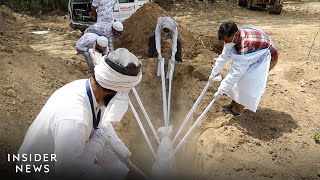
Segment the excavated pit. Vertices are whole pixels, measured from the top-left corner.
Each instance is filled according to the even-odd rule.
[[[163,116],[161,78],[156,76],[157,63],[157,59],[142,59],[143,69],[143,78],[141,83],[136,88],[146,110],[156,131],[161,127],[164,126]],[[189,95],[190,93],[187,87],[193,84],[195,79],[192,77],[193,67],[186,64],[176,64],[174,76],[172,83],[171,108],[170,119],[170,125],[173,125],[173,131],[172,140],[182,123],[183,120],[192,106],[194,102]],[[115,129],[119,132],[119,136],[133,153],[132,160],[141,170],[151,177],[152,166],[155,161],[153,156],[130,108],[121,122],[121,124],[115,125]],[[198,173],[191,167],[194,161],[196,146],[196,140],[199,136],[196,129],[195,131],[187,141],[184,146],[180,149],[175,157],[178,172],[178,176],[185,176],[189,177]],[[155,151],[156,152],[158,148],[158,144],[136,100],[132,92],[130,98],[137,111]],[[179,137],[180,140],[185,135],[186,131],[194,121],[193,116]],[[166,88],[168,94],[168,80],[166,80]],[[179,141],[172,146],[175,148]]]

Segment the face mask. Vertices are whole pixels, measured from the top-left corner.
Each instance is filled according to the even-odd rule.
[[[106,109],[102,119],[103,121],[107,121],[120,122],[123,117],[127,111],[129,103],[129,97],[127,92],[118,92],[109,102]]]
[[[234,41],[235,36],[234,34],[232,41],[229,43],[225,43],[224,46],[222,53],[223,54],[229,57],[231,57],[233,53],[233,50],[232,49],[234,48],[235,44],[233,41]]]
[[[163,30],[162,35],[164,38],[169,38],[170,36],[170,32],[164,32]]]
[[[109,103],[115,95],[110,95],[106,96],[103,100],[104,100],[104,105],[107,107]]]
[[[232,49],[235,45],[235,43],[231,42],[229,43],[225,43],[224,46],[226,49]]]
[[[235,45],[234,41],[233,43],[235,37],[235,33],[232,40],[230,43],[225,43],[224,46],[225,47],[228,49],[232,49]]]

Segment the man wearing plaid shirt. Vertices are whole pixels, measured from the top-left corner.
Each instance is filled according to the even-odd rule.
[[[84,32],[85,33],[94,33],[100,36],[104,36],[107,37],[108,41],[108,47],[110,52],[113,51],[114,51],[113,41],[113,37],[116,37],[122,34],[123,30],[123,24],[119,21],[114,21],[116,22],[108,23],[96,23],[88,27]]]
[[[264,49],[269,47],[271,53],[271,57],[270,70],[275,66],[278,60],[278,54],[279,54],[275,46],[271,43],[269,39],[266,35],[259,31],[251,29],[239,29],[235,34],[235,38],[234,42],[237,42],[235,46],[236,49],[239,54],[246,54],[259,50]]]
[[[231,49],[234,48],[239,55],[243,55],[255,52],[264,49],[269,49],[271,54],[271,58],[269,70],[271,70],[276,64],[278,60],[278,55],[279,55],[278,51],[275,46],[272,42],[270,38],[264,33],[256,29],[248,27],[238,28],[236,24],[231,21],[223,22],[220,27],[218,33],[218,39],[224,41],[225,44],[224,51],[219,57],[215,65],[209,78],[209,80],[213,79],[214,77],[218,75],[232,55]],[[244,111],[245,107],[241,104],[233,100],[230,104],[222,106],[226,114],[231,114],[234,116],[241,116]],[[214,96],[217,100],[221,97],[223,93],[217,92]],[[225,56],[225,58],[223,57],[220,56]]]

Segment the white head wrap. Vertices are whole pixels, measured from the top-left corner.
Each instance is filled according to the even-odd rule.
[[[112,23],[112,27],[117,31],[123,31],[123,24],[119,21],[114,22]]]
[[[97,44],[102,47],[107,47],[108,45],[108,40],[105,36],[101,36],[97,38]]]
[[[119,48],[114,51],[110,52],[108,56],[101,62],[96,66],[95,67],[95,77],[98,83],[103,87],[107,89],[110,89],[119,92],[119,91],[128,92],[132,89],[131,88],[139,84],[142,78],[142,74],[141,69],[137,76],[124,75],[124,74],[118,72],[109,66],[106,61],[111,61],[119,66],[122,66],[122,68],[126,67],[129,63],[134,63],[136,66],[140,66],[141,64],[137,57],[126,49],[124,48]]]

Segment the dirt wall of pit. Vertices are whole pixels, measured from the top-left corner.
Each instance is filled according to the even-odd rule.
[[[161,78],[156,76],[157,64],[157,59],[150,58],[152,59],[142,59],[143,69],[143,78],[141,83],[136,88],[140,97],[156,131],[159,128],[164,126],[162,102],[162,97]],[[174,131],[173,135],[175,135],[183,120],[183,119],[187,114],[192,105],[191,97],[187,94],[190,94],[188,87],[196,81],[192,76],[192,73],[195,67],[185,64],[176,64],[174,78],[172,84],[172,98],[171,102],[170,125],[173,125]],[[127,113],[121,124],[115,124],[115,127],[119,133],[120,138],[126,143],[133,154],[132,159],[144,172],[151,176],[151,170],[152,166],[155,161],[149,148],[130,108]],[[190,166],[185,166],[187,161],[191,164],[193,163],[195,150],[192,145],[187,143],[185,147],[178,153],[177,162],[178,170],[182,172],[190,172]],[[142,113],[142,112],[133,94],[131,94],[130,98],[139,114],[142,122],[156,152],[158,148],[158,144]],[[184,150],[188,146],[188,151]],[[191,126],[189,122],[188,127]],[[188,169],[188,171],[184,170]]]

